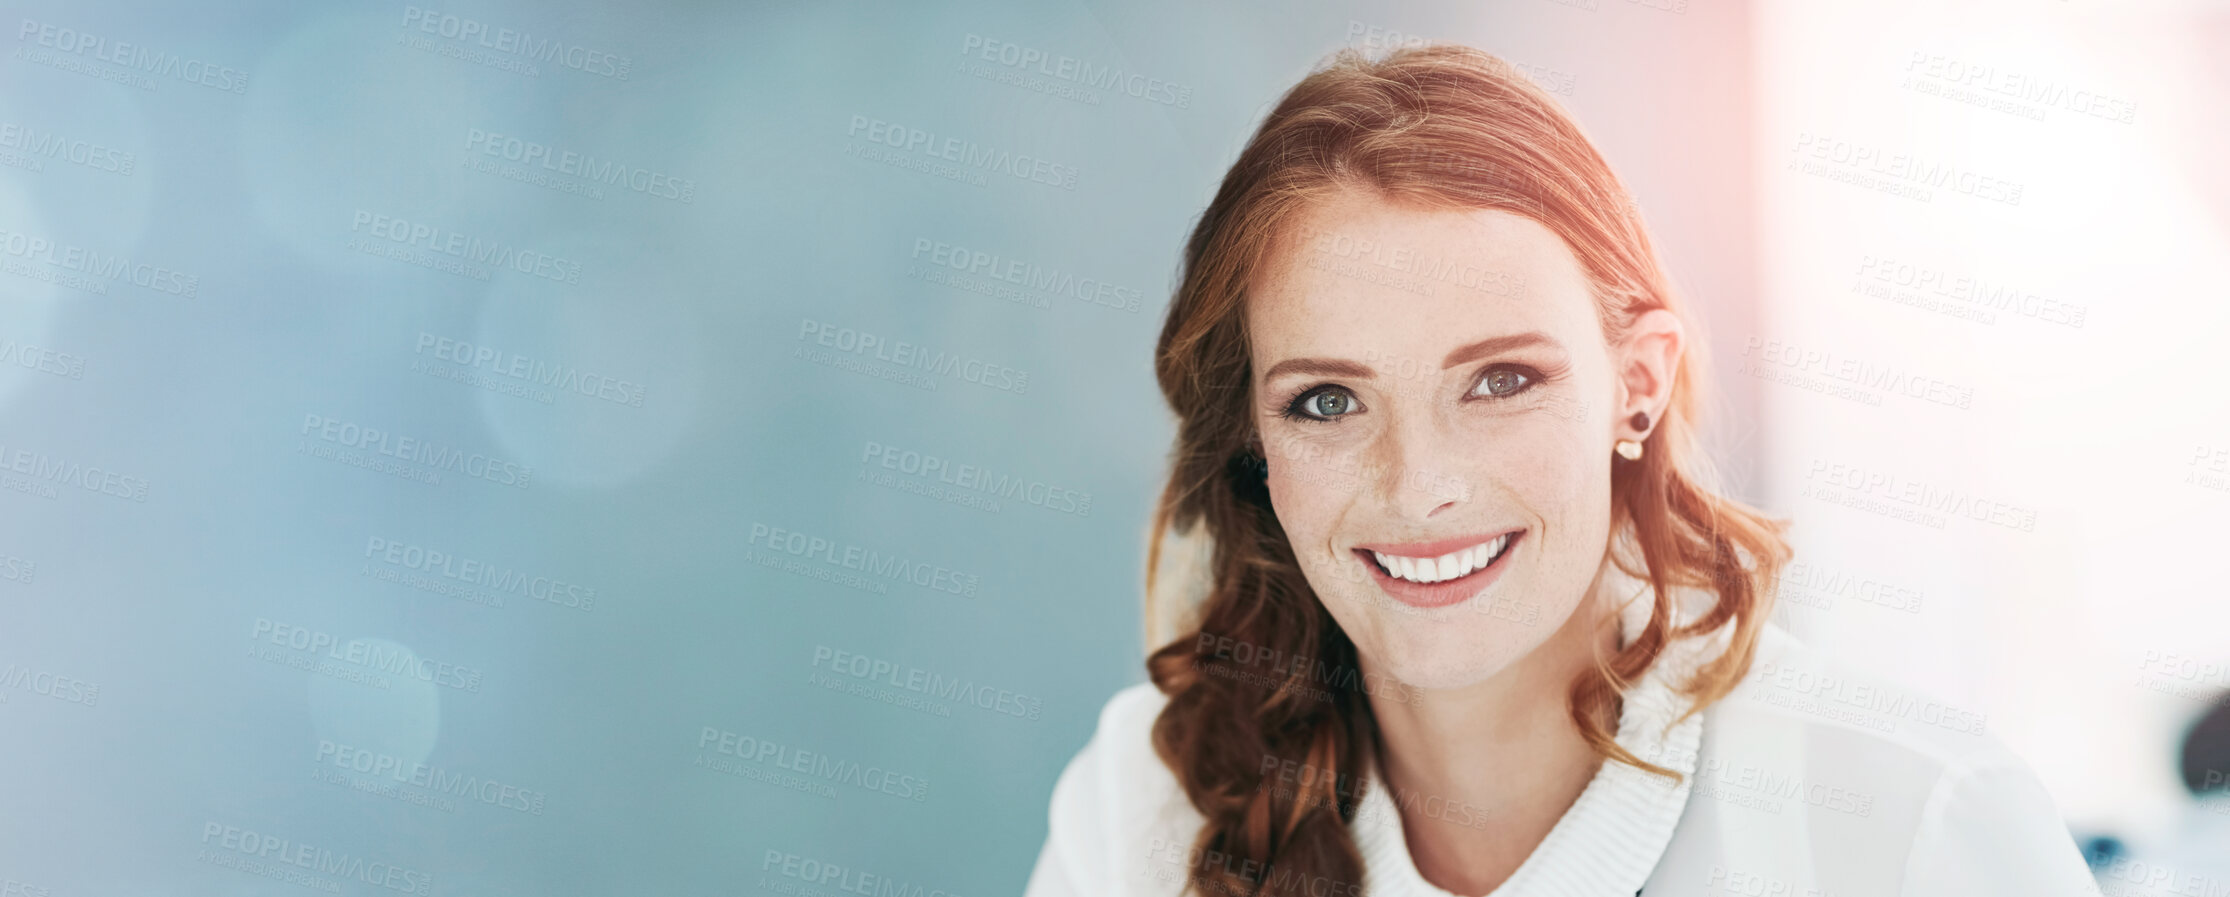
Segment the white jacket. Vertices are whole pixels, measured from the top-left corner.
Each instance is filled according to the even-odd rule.
[[[1732,694],[1678,725],[1666,726],[1684,705],[1668,684],[1707,649],[1689,644],[1667,653],[1624,702],[1617,740],[1640,757],[1684,773],[1679,784],[1608,761],[1540,845],[1493,895],[1644,895],[1648,897],[1799,897],[2096,895],[2099,890],[2051,799],[2027,766],[1982,729],[1980,717],[1820,658],[1778,627],[1767,626],[1750,673]],[[1062,772],[1051,795],[1049,833],[1025,892],[1030,897],[1179,894],[1190,863],[1224,861],[1190,851],[1203,821],[1151,747],[1149,731],[1167,699],[1148,682],[1121,690],[1105,705],[1093,736]],[[1421,877],[1410,860],[1395,802],[1373,776],[1351,829],[1366,861],[1365,882],[1298,882],[1310,897],[1449,897]],[[1444,820],[1483,825],[1419,803],[1412,804]]]

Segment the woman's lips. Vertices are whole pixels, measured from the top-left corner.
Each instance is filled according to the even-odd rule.
[[[1488,542],[1499,536],[1519,532],[1523,530],[1495,531],[1450,537],[1426,542],[1400,543],[1375,543],[1359,544],[1355,547],[1362,550],[1416,558],[1438,557],[1453,552]]]
[[[1498,579],[1524,534],[1524,529],[1493,536],[1458,537],[1426,543],[1359,546],[1353,552],[1383,592],[1403,604],[1420,608],[1435,608],[1459,603],[1477,595]],[[1418,558],[1459,551],[1489,542],[1505,534],[1509,539],[1487,565],[1456,578],[1433,583],[1420,583],[1390,575],[1373,556],[1378,553]]]

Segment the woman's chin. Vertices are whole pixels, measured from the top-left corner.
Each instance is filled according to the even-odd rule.
[[[1356,642],[1365,668],[1420,690],[1463,688],[1492,678],[1508,669],[1545,641],[1551,630],[1486,618],[1473,621],[1440,621],[1430,624],[1396,615],[1377,620],[1371,635]]]

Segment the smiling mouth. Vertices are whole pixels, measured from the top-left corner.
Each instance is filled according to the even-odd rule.
[[[1432,585],[1453,582],[1471,577],[1493,567],[1509,550],[1524,532],[1520,530],[1505,533],[1458,550],[1432,557],[1411,557],[1358,547],[1355,552],[1382,574],[1396,580],[1423,585]]]

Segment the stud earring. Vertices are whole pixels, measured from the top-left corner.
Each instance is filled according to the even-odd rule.
[[[1614,444],[1614,449],[1619,456],[1630,461],[1639,460],[1643,454],[1643,446],[1640,441],[1633,439],[1619,439]],[[1650,423],[1646,412],[1636,411],[1629,420],[1631,428],[1642,432],[1644,439]]]

